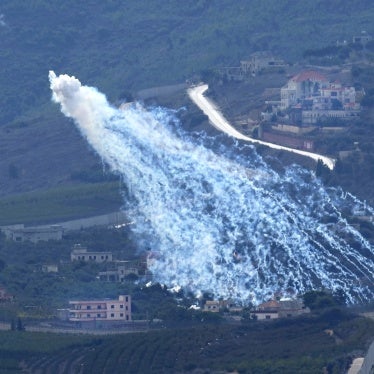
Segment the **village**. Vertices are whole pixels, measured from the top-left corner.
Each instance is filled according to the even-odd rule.
[[[144,320],[134,319],[132,312],[132,294],[118,295],[117,299],[104,298],[100,299],[94,299],[66,300],[66,307],[57,309],[52,313],[54,317],[38,324],[32,323],[29,328],[34,329],[44,325],[44,330],[59,331],[63,329],[72,329],[72,331],[91,330],[109,330],[118,329],[143,330],[149,327],[149,323],[153,322],[153,326],[158,326],[163,320]],[[78,264],[95,265],[98,270],[95,281],[98,287],[102,284],[126,284],[136,282],[147,288],[153,285],[152,264],[159,257],[158,253],[150,252],[132,259],[116,258],[112,251],[104,250],[91,250],[82,244],[74,244],[70,252],[70,264]],[[274,295],[273,299],[250,308],[244,305],[240,305],[230,300],[216,300],[212,298],[198,300],[189,308],[197,311],[219,315],[229,322],[239,322],[246,318],[255,321],[265,321],[274,319],[295,317],[310,313],[310,309],[304,306],[302,298],[285,298],[280,295]],[[2,227],[9,241],[39,244],[43,242],[52,244],[56,241],[64,241],[64,231],[61,226],[67,226],[66,222],[59,225],[54,225],[40,228],[36,227],[28,228],[19,225]],[[65,269],[69,264],[57,258],[55,262],[44,263],[36,266],[35,271],[50,277],[64,277]],[[17,295],[10,295],[5,287],[0,287],[0,300],[2,307],[17,303]],[[121,226],[118,220],[119,215],[116,214],[116,224]],[[98,222],[101,220],[90,218],[90,222]],[[8,329],[16,324],[8,322]],[[80,224],[85,223],[81,219]],[[108,226],[104,225],[103,230]],[[22,326],[27,329],[27,325]]]
[[[350,69],[345,68],[320,66],[291,66],[283,60],[266,51],[260,51],[251,54],[248,59],[240,61],[240,66],[218,68],[216,74],[215,87],[224,86],[229,82],[250,82],[258,78],[267,82],[275,77],[277,82],[282,82],[281,76],[287,74],[287,82],[279,87],[264,87],[262,93],[256,97],[256,105],[248,105],[247,113],[242,113],[229,118],[237,130],[254,138],[271,143],[311,152],[315,151],[314,134],[323,132],[337,134],[359,119],[362,109],[361,101],[365,95],[364,89],[358,84],[350,84]],[[74,243],[70,253],[70,263],[93,264],[97,265],[95,280],[98,288],[102,284],[124,284],[135,283],[147,286],[152,284],[152,262],[157,260],[157,254],[151,251],[140,256],[128,258],[116,255],[110,250],[92,250],[84,244]],[[132,310],[132,294],[117,294],[117,299],[110,298],[96,299],[66,299],[66,307],[56,309],[53,314],[59,320],[80,328],[128,327],[134,320]],[[236,304],[233,300],[218,300],[211,297],[199,301],[190,308],[203,312],[220,315],[229,320],[238,322],[246,318],[255,321],[263,321],[301,316],[310,313],[310,309],[304,305],[301,295],[290,296],[278,294],[258,305],[245,306]],[[95,227],[110,228],[123,228],[130,224],[124,211],[120,211],[101,216],[97,216],[49,225],[33,226],[18,224],[0,227],[7,240],[19,243],[61,242],[68,233]],[[56,258],[54,262],[39,263],[36,267],[41,273],[59,276],[67,261]],[[0,288],[0,303],[14,303],[17,299],[17,295],[10,295],[5,287]],[[363,47],[373,39],[365,32],[352,38],[352,43]],[[371,221],[372,217],[363,212],[350,211],[352,219]],[[339,157],[346,157],[351,151],[339,151]],[[337,47],[346,46],[348,42],[337,42]],[[218,95],[218,104],[225,109]],[[141,327],[144,320],[138,320]]]

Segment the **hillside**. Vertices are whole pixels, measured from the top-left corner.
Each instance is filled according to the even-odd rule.
[[[50,94],[47,76],[50,68],[59,73],[74,74],[86,84],[96,86],[114,102],[122,98],[130,98],[140,89],[158,85],[181,82],[207,69],[233,64],[248,56],[252,51],[267,49],[289,61],[297,60],[307,48],[315,48],[328,41],[351,38],[358,29],[374,33],[372,22],[374,7],[371,1],[363,0],[353,3],[346,0],[340,0],[332,5],[324,1],[301,3],[270,0],[249,2],[240,0],[233,5],[229,0],[197,1],[193,5],[173,0],[167,2],[129,1],[102,2],[95,0],[79,3],[69,0],[64,2],[3,0],[0,7],[1,22],[0,27],[0,82],[2,89],[0,97],[1,154],[0,165],[1,184],[0,195],[51,187],[74,182],[70,175],[91,168],[100,168],[100,160],[90,152],[70,124],[58,114],[58,108],[50,103]]]

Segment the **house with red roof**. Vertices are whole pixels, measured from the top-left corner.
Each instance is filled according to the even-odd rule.
[[[338,81],[331,82],[322,74],[316,71],[309,70],[301,72],[290,79],[285,86],[281,88],[281,101],[280,108],[283,112],[287,110],[291,112],[296,108],[301,109],[301,125],[313,125],[329,118],[342,120],[351,119],[358,116],[360,112],[360,106],[356,101],[356,92],[354,87],[345,87]]]

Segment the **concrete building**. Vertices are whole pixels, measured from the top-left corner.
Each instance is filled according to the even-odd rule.
[[[240,62],[240,66],[243,73],[247,74],[254,75],[261,71],[266,70],[278,69],[285,66],[285,62],[281,59],[276,59],[270,52],[266,51],[261,51],[259,52],[255,52],[251,54],[248,60],[244,60]]]
[[[251,316],[257,318],[257,320],[267,320],[281,318],[286,318],[298,316],[302,315],[306,313],[310,313],[310,310],[303,305],[302,300],[298,299],[282,299],[279,301],[275,300],[271,300],[267,302],[260,304],[255,310],[251,311]]]
[[[205,303],[203,310],[203,311],[208,312],[219,312],[222,307],[222,302],[217,300],[207,300]]]
[[[359,35],[353,36],[352,41],[355,44],[360,44],[365,45],[372,40],[372,38],[370,34],[369,34],[365,31],[361,31],[361,34]]]
[[[105,321],[132,321],[131,308],[131,296],[127,295],[120,295],[118,300],[91,300],[69,301],[70,308],[69,309],[69,321],[76,322]]]
[[[113,268],[109,270],[105,271],[99,272],[99,278],[101,281],[118,282],[123,282],[127,276],[131,275],[142,276],[146,274],[147,264],[145,260],[139,260],[141,259],[137,260],[117,261],[113,262]]]
[[[89,251],[88,252],[87,248],[82,246],[78,244],[76,244],[76,246],[75,244],[71,253],[71,261],[75,261],[94,262],[98,263],[107,262],[112,262],[113,258],[112,252]]]
[[[54,264],[46,264],[42,265],[42,269],[41,267],[42,272],[47,273],[58,273],[58,265]]]
[[[22,224],[16,224],[18,225],[4,226],[1,229],[4,233],[7,239],[19,242],[23,242],[28,241],[35,243],[41,241],[58,240],[62,239],[63,232],[63,228],[58,225],[53,225],[45,227],[26,227]]]
[[[281,100],[280,109],[283,111],[288,110],[290,119],[292,118],[296,124],[309,125],[324,122],[329,119],[336,119],[343,120],[352,119],[360,115],[360,106],[356,101],[356,91],[354,87],[345,87],[339,82],[329,82],[327,78],[319,72],[313,71],[305,71],[296,75],[288,81],[286,85],[281,88]]]
[[[318,72],[314,71],[305,71],[296,75],[289,80],[286,85],[281,88],[281,110],[284,110],[295,105],[299,103],[303,100],[307,98],[319,95],[319,90],[324,87],[327,87],[328,83],[328,79],[323,75]]]

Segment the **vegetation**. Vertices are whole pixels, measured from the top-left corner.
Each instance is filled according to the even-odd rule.
[[[327,40],[349,39],[359,30],[373,31],[372,21],[374,10],[371,0],[354,1],[340,0],[331,4],[325,1],[283,3],[275,0],[237,1],[233,4],[230,0],[200,0],[189,4],[177,0],[163,1],[127,1],[113,0],[109,2],[94,0],[79,3],[69,0],[63,2],[4,0],[1,4],[2,24],[0,28],[1,39],[0,66],[3,73],[0,77],[2,92],[0,103],[2,110],[0,122],[4,124],[28,111],[40,111],[40,105],[48,102],[50,96],[47,79],[48,70],[53,69],[60,73],[74,74],[84,82],[98,87],[114,101],[121,97],[125,91],[182,81],[207,68],[233,64],[257,50],[271,50],[289,60],[294,61],[300,58],[304,49],[316,49]]]
[[[104,214],[113,211],[117,211],[123,203],[118,182],[108,182],[104,183],[79,184],[71,186],[63,186],[45,191],[37,191],[24,194],[12,195],[0,198],[0,225],[6,225],[18,223],[31,224],[49,223],[65,221],[72,219]]]
[[[17,359],[22,362],[22,367],[30,370],[37,369],[40,373],[57,372],[65,367],[67,372],[74,372],[93,373],[111,372],[116,373],[136,373],[192,372],[196,369],[202,369],[206,372],[224,371],[229,372],[249,373],[253,372],[270,373],[278,372],[287,373],[316,373],[324,371],[331,373],[346,372],[354,353],[366,348],[367,341],[374,332],[374,321],[344,313],[334,312],[334,319],[327,313],[313,317],[282,320],[267,323],[251,322],[241,325],[209,325],[127,334],[112,337],[104,336],[99,338],[65,335],[57,335],[22,332],[0,332],[0,369],[17,369]]]

